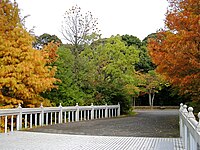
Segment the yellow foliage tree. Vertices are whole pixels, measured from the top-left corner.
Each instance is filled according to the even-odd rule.
[[[56,68],[48,66],[48,63],[56,59],[52,58],[52,50],[54,53],[57,48],[53,43],[47,46],[42,50],[36,50],[32,48],[32,44],[34,39],[23,27],[20,21],[19,10],[16,2],[12,3],[8,0],[0,0],[0,107],[17,107],[18,103],[22,103],[24,107],[34,107],[40,105],[41,102],[44,105],[50,105],[50,101],[46,100],[39,96],[40,93],[50,89],[55,88],[54,83],[58,80],[54,78]]]

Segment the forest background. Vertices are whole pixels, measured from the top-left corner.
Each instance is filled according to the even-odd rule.
[[[45,106],[57,106],[61,103],[63,107],[77,104],[82,105],[89,105],[93,102],[95,105],[108,104],[115,104],[120,103],[122,108],[122,113],[128,113],[133,104],[140,105],[160,106],[167,105],[178,105],[182,102],[188,102],[194,107],[199,106],[199,80],[200,75],[199,30],[199,4],[197,0],[184,1],[176,0],[169,0],[169,7],[166,14],[165,24],[166,28],[150,34],[142,41],[138,38],[132,35],[117,35],[102,39],[98,25],[98,20],[94,18],[91,12],[83,13],[80,7],[74,6],[65,13],[61,30],[64,38],[69,42],[65,45],[56,35],[52,35],[45,33],[40,36],[35,36],[33,31],[27,31],[25,24],[25,17],[21,17],[16,1],[13,3],[8,0],[0,0],[0,86],[0,107],[4,108],[17,107],[20,102],[23,107],[39,107],[41,102]]]

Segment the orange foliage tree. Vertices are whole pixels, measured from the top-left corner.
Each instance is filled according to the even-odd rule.
[[[174,85],[180,87],[182,93],[186,93],[191,94],[194,100],[200,100],[200,95],[199,97],[200,89],[200,20],[200,5],[199,0],[168,0],[170,4],[166,16],[165,25],[166,25],[165,29],[159,30],[156,39],[151,39],[148,44],[148,48],[152,57],[153,61],[157,66],[157,71],[162,74]]]
[[[54,78],[56,68],[50,66],[49,63],[55,60],[57,46],[52,43],[46,46],[43,50],[39,51],[32,48],[33,38],[23,27],[20,21],[19,10],[16,2],[12,3],[8,0],[1,0],[0,3],[0,107],[17,107],[18,103],[22,103],[24,107],[34,107],[40,105],[41,102],[44,105],[50,105],[50,101],[46,100],[39,96],[40,93],[50,89],[55,88],[54,83],[58,80]]]

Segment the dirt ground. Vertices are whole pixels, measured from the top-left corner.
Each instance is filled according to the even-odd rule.
[[[174,137],[179,137],[178,110],[136,110],[137,114],[134,116],[130,116],[114,118],[104,119],[90,120],[88,121],[74,122],[59,124],[51,125],[42,127],[34,128],[26,131],[35,132],[55,133],[62,134],[87,135],[108,136],[113,136],[136,137],[163,137],[167,138]]]

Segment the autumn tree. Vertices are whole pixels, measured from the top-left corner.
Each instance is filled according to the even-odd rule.
[[[55,68],[48,65],[51,62],[55,60],[54,55],[49,52],[58,48],[51,44],[46,46],[43,50],[39,51],[32,48],[33,37],[24,29],[20,21],[19,14],[19,10],[16,2],[12,3],[8,0],[5,0],[0,2],[0,107],[14,107],[18,105],[18,103],[22,103],[24,107],[32,107],[40,105],[41,101],[45,105],[50,105],[49,101],[44,99],[38,95],[39,93],[55,88],[54,83],[58,80],[54,78]]]
[[[200,31],[200,24],[199,20],[200,16],[200,5],[199,0],[168,0],[170,4],[167,12],[165,22],[166,28],[159,31],[156,38],[149,41],[148,47],[154,63],[158,66],[157,69],[158,72],[163,74],[174,86],[178,86],[181,90],[181,94],[186,93],[191,94],[194,100],[200,100],[199,94],[200,92]]]
[[[99,34],[100,30],[98,29],[98,25],[97,18],[94,18],[91,12],[89,12],[89,11],[84,14],[81,12],[81,8],[76,5],[77,6],[73,6],[72,8],[65,12],[64,17],[63,24],[62,22],[61,32],[64,38],[70,43],[74,45],[74,47],[73,52],[78,54],[79,53],[83,50],[80,46],[87,43],[87,44],[93,42],[94,40],[99,38]]]

